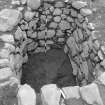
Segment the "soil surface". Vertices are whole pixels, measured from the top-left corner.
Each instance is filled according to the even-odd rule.
[[[59,87],[69,86],[73,86],[76,85],[76,81],[74,75],[73,77],[72,70],[73,70],[69,59],[67,55],[64,53],[63,49],[53,49],[51,50],[50,50],[46,53],[42,53],[36,54],[29,56],[29,60],[28,60],[27,64],[23,65],[23,70],[22,81],[21,79],[22,84],[27,83],[31,85],[37,92],[39,92],[41,87],[46,84],[52,83],[56,83]]]

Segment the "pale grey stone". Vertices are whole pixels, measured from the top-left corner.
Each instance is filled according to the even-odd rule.
[[[56,2],[54,6],[57,8],[60,8],[65,6],[64,2],[60,1]]]
[[[70,14],[71,14],[72,17],[77,17],[78,15],[76,10],[72,9]]]
[[[11,34],[5,34],[7,33],[0,35],[0,39],[5,42],[12,44],[14,44],[15,43],[14,38],[15,37]]]
[[[58,25],[56,22],[51,22],[49,26],[49,28],[51,28],[56,29]]]
[[[9,79],[13,74],[11,69],[7,67],[8,68],[4,68],[0,69],[0,84],[2,81],[2,83],[9,80]]]
[[[57,16],[53,18],[55,22],[60,22],[61,21],[61,17],[59,16]]]
[[[20,11],[13,9],[4,9],[0,11],[0,31],[6,32],[7,31],[11,31],[14,27],[15,26],[17,25],[22,17],[22,13],[21,15]]]
[[[98,52],[99,59],[100,58],[102,61],[104,58],[104,57],[100,49]]]
[[[46,52],[46,51],[45,47],[37,47],[35,51],[34,52],[34,53],[45,52]]]
[[[0,59],[0,68],[9,67],[10,65],[9,59]]]
[[[73,1],[72,4],[73,7],[77,9],[80,9],[86,6],[87,6],[87,2],[81,1]]]
[[[64,43],[65,42],[65,38],[58,38],[58,42],[60,43]]]
[[[86,8],[82,8],[80,11],[81,15],[86,16],[87,16],[92,14],[92,11],[91,10]]]
[[[27,6],[34,10],[38,9],[40,7],[41,3],[41,1],[39,0],[27,0]]]
[[[47,31],[47,35],[44,37],[48,38],[51,38],[55,36],[55,30],[48,29],[50,30]]]
[[[45,35],[46,31],[45,30],[43,31],[38,32],[38,39],[45,39]]]
[[[35,12],[30,11],[26,10],[28,11],[25,11],[24,15],[24,19],[27,21],[33,20],[31,19],[35,16]]]
[[[53,45],[54,44],[53,40],[47,40],[46,43],[46,45]]]
[[[58,8],[56,8],[53,13],[53,15],[61,15],[62,14],[62,10]]]

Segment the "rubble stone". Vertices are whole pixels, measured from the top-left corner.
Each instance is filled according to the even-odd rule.
[[[104,59],[102,52],[99,50],[98,53],[99,58],[102,60]]]
[[[9,67],[10,65],[9,59],[0,59],[0,68]]]
[[[47,33],[46,38],[50,38],[54,37],[55,33],[55,31],[53,30],[48,30]]]
[[[35,13],[31,11],[25,11],[24,15],[24,19],[27,21],[29,21],[34,17]]]
[[[93,14],[91,13],[93,12],[89,9],[83,8],[80,10],[81,15],[86,16]]]
[[[49,28],[51,28],[56,29],[58,24],[55,22],[51,22],[49,26]]]
[[[14,44],[15,43],[14,38],[14,36],[10,34],[2,34],[1,36],[0,34],[0,39],[5,42],[7,43]]]
[[[61,15],[62,14],[62,10],[57,8],[56,8],[53,13],[53,15]]]
[[[87,2],[79,1],[73,1],[72,4],[73,7],[77,9],[80,9],[86,6],[87,6]]]
[[[57,2],[56,2],[54,6],[57,8],[61,8],[65,6],[64,3],[65,2],[59,1]]]
[[[11,31],[14,27],[15,26],[18,24],[22,16],[20,12],[18,10],[12,9],[3,9],[0,13],[0,31],[6,32],[7,31]]]
[[[38,9],[40,7],[41,3],[41,1],[39,0],[27,0],[27,6],[34,10]]]
[[[10,80],[9,79],[13,74],[10,68],[6,67],[8,68],[4,68],[0,69],[0,83],[3,82]]]
[[[60,29],[63,30],[70,29],[70,24],[66,21],[62,20],[59,24]]]
[[[61,21],[61,17],[60,16],[56,16],[55,18],[54,16],[54,21],[56,22],[60,22]]]
[[[44,30],[45,31],[38,32],[38,39],[45,39],[45,37],[46,31]]]

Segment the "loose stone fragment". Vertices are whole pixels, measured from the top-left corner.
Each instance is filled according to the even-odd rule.
[[[14,27],[15,26],[18,24],[22,16],[20,12],[20,11],[13,9],[3,9],[0,13],[0,31],[6,32],[7,31],[11,31]]]
[[[0,84],[2,81],[2,83],[9,80],[9,79],[13,74],[10,68],[3,68],[1,69],[0,70]]]
[[[53,15],[61,15],[62,14],[62,10],[58,8],[56,8],[53,13]]]
[[[50,38],[54,37],[55,33],[55,30],[48,30],[47,33],[48,34],[44,37],[49,38]]]
[[[56,16],[55,18],[54,16],[54,21],[56,22],[60,22],[61,21],[61,17],[60,16]]]
[[[59,24],[60,29],[63,30],[70,29],[70,24],[66,21],[62,20]]]
[[[2,34],[1,36],[0,34],[0,39],[5,42],[7,43],[14,44],[15,43],[14,38],[14,36],[10,34]]]
[[[105,59],[104,58],[103,55],[100,49],[98,52],[98,55],[101,60]]]
[[[34,10],[38,9],[40,7],[41,3],[41,1],[39,0],[27,0],[27,6]]]
[[[24,19],[27,21],[29,21],[34,17],[35,13],[36,12],[29,11],[25,11],[24,15]]]
[[[51,22],[49,26],[49,28],[51,28],[56,29],[58,24],[55,22]]]
[[[87,2],[79,1],[73,1],[72,4],[73,7],[77,9],[80,9],[86,6],[87,6]]]
[[[83,8],[80,10],[81,15],[86,16],[93,14],[91,13],[93,12],[89,9]]]

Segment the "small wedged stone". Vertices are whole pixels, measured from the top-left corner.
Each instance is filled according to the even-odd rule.
[[[5,42],[7,43],[14,44],[15,43],[14,38],[14,36],[10,34],[2,34],[1,36],[0,34],[0,39]]]
[[[2,82],[3,84],[4,81],[8,81],[13,74],[11,69],[7,67],[8,68],[4,68],[0,69],[0,84]]]
[[[57,42],[58,41],[60,43],[64,43],[65,42],[65,38],[58,38]]]
[[[14,27],[15,26],[17,25],[22,17],[22,15],[20,11],[13,9],[4,9],[0,11],[0,31],[4,32],[9,31],[11,31]]]
[[[41,4],[41,0],[27,0],[27,6],[31,8],[33,10],[35,10],[39,8]]]
[[[58,23],[61,21],[61,17],[60,16],[56,16],[55,18],[54,16],[54,21]]]
[[[45,47],[37,47],[34,52],[34,53],[45,52],[46,51]]]
[[[65,35],[64,34],[61,30],[57,30],[56,35],[57,37],[61,37]]]
[[[91,10],[86,8],[83,8],[80,10],[80,14],[84,16],[88,16],[92,14],[92,11]]]
[[[35,12],[30,11],[26,10],[28,11],[25,11],[24,15],[24,19],[27,21],[33,20],[31,19],[35,16]]]
[[[77,8],[75,9],[80,9],[87,6],[87,2],[79,1],[73,1],[72,3],[72,7]]]

